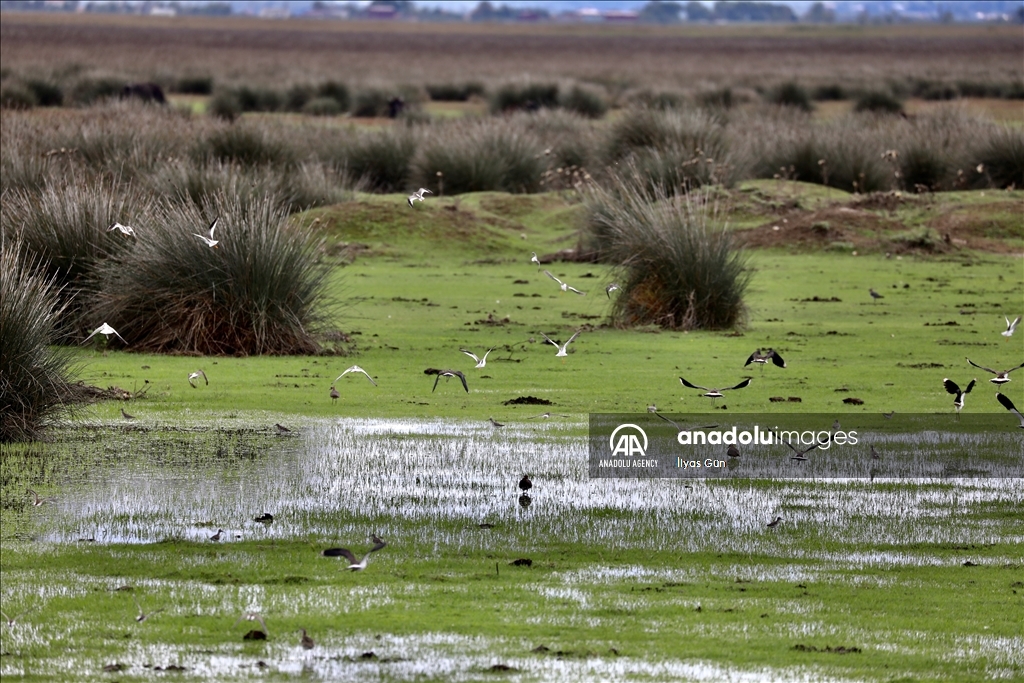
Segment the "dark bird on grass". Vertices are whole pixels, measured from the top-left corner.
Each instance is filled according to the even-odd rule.
[[[786,445],[796,454],[789,459],[797,461],[808,461],[806,454],[824,444],[819,441],[802,450],[798,449],[789,442],[785,441],[781,441]]]
[[[1021,320],[1020,316],[1017,317],[1011,322],[1008,317],[1004,316],[1007,325],[1007,329],[1000,334],[1008,338],[1012,336],[1017,326]]]
[[[205,373],[202,369],[198,369],[197,371],[193,372],[188,375],[188,380],[190,384],[193,388],[196,388],[196,380],[200,377],[204,378],[205,385],[209,385],[208,379]]]
[[[310,650],[315,647],[315,643],[313,639],[308,635],[305,628],[299,628],[302,634],[301,639],[301,645],[303,649]]]
[[[254,521],[265,524],[271,524],[274,520],[274,516],[271,514],[266,512],[254,518]]]
[[[345,558],[349,561],[349,565],[345,568],[352,571],[361,571],[365,569],[369,558],[371,554],[384,548],[387,544],[375,535],[372,538],[374,545],[360,561],[351,551],[345,548],[330,548],[323,551],[323,555],[329,557],[336,557],[340,556]]]
[[[218,217],[213,220],[208,229],[209,237],[198,234],[192,234],[199,238],[208,246],[212,248],[216,248],[220,241],[213,239],[215,230],[220,217]]]
[[[126,420],[132,420],[136,419],[135,416],[128,414],[122,407],[120,410],[123,418]]]
[[[559,344],[558,342],[551,339],[542,332],[541,334],[547,342],[555,346],[558,350],[555,357],[567,357],[567,348],[579,335],[582,331],[578,330],[563,344]]]
[[[731,387],[717,388],[709,388],[693,384],[681,377],[679,377],[680,382],[685,386],[692,389],[704,390],[706,393],[702,395],[713,400],[724,396],[721,392],[729,390],[741,389],[746,387],[751,383],[751,378],[746,378],[738,384]]]
[[[441,377],[449,378],[454,377],[458,377],[460,380],[466,392],[468,393],[468,385],[464,373],[458,370],[439,370],[432,374],[436,374],[434,385],[432,389],[432,394],[436,389],[437,385]]]
[[[210,540],[215,542],[219,542],[221,539],[224,532],[224,530],[222,529],[218,529],[217,533],[213,534],[215,535],[210,536]]]
[[[727,452],[727,456],[731,458],[739,458],[741,455],[738,449],[735,445],[729,445]]]
[[[239,617],[234,623],[232,627],[233,628],[243,621],[258,621],[263,628],[265,633],[269,636],[269,631],[262,616],[258,613],[254,612],[246,612]]]
[[[376,382],[372,378],[364,369],[357,365],[353,365],[340,374],[332,384],[332,388],[342,377],[351,372],[360,373],[366,377],[371,384],[377,386]]]
[[[139,623],[145,622],[149,618],[154,615],[163,611],[164,611],[164,608],[160,608],[149,613],[148,614],[144,612],[138,600],[137,600],[134,595],[132,597],[138,609],[138,616],[135,617],[135,621]]]
[[[489,417],[488,419],[491,425],[496,428],[504,427],[505,425],[504,423],[500,423],[493,419],[493,417]]]
[[[884,296],[875,291],[872,287],[870,290],[869,288],[869,293],[871,297],[874,301],[884,298]]]
[[[420,188],[412,194],[407,197],[408,206],[413,207],[415,201],[424,201],[424,194],[432,194],[432,192],[425,188]]]
[[[558,283],[562,292],[571,291],[584,297],[586,293],[572,287],[568,285],[557,277],[547,270],[542,271],[550,278]]]
[[[135,237],[136,235],[134,228],[131,226],[123,225],[118,222],[114,222],[108,229],[108,231],[118,230],[125,235]]]
[[[340,395],[335,386],[332,385],[330,391],[330,396],[332,400],[332,404],[336,402]]]
[[[872,459],[875,460],[879,460],[881,457],[879,453],[876,450],[873,444],[871,445],[870,446],[870,454]]]
[[[965,389],[961,390],[957,384],[946,377],[943,381],[943,385],[948,394],[955,395],[954,404],[956,419],[959,420],[960,412],[964,406],[964,401],[966,394],[970,393],[976,383],[977,379],[972,379]]]
[[[775,350],[770,348],[763,351],[759,347],[755,352],[750,355],[744,364],[744,368],[752,363],[760,364],[763,368],[769,361],[778,367],[782,368],[786,368],[786,364],[782,357]]]
[[[621,290],[621,286],[616,283],[611,283],[605,288],[606,294],[609,299],[612,292]]]
[[[282,434],[287,433],[291,433],[291,429],[279,423],[275,423],[275,428],[278,433]]]
[[[90,333],[82,343],[83,344],[97,334],[103,334],[109,342],[110,335],[116,335],[121,341],[127,345],[127,343],[121,335],[112,327],[107,323],[105,322]]]
[[[981,366],[967,358],[968,363],[973,366],[995,375],[992,379],[988,380],[992,383],[999,385],[1012,381],[1008,375],[1015,370],[1024,367],[1024,363],[1004,371],[998,371],[982,366]]]
[[[486,364],[487,357],[493,349],[493,347],[486,351],[482,358],[477,356],[469,350],[465,349],[460,349],[460,351],[473,359],[476,363],[475,368],[484,368]]]
[[[1020,428],[1024,429],[1024,415],[1018,410],[1007,396],[997,392],[996,397],[1000,404],[1007,410],[1015,415],[1020,420]]]
[[[533,486],[532,480],[530,479],[529,475],[524,475],[519,482],[518,486],[524,493],[530,490]]]
[[[774,528],[780,524],[783,518],[780,516],[776,516],[773,520],[765,525],[769,528]]]

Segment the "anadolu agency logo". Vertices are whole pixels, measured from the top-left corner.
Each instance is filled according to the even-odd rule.
[[[611,434],[609,438],[609,446],[612,456],[622,456],[627,458],[638,457],[645,457],[648,446],[648,437],[644,430],[635,424],[628,423],[619,425]],[[642,437],[642,446],[640,440]]]

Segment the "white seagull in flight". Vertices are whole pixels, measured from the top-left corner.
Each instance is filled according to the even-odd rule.
[[[194,234],[194,236],[198,237],[211,248],[216,248],[220,240],[213,240],[214,232],[220,217],[216,217],[210,225],[208,230],[209,234],[209,238],[199,234]]]
[[[108,231],[118,230],[125,235],[130,236],[136,236],[135,231],[133,227],[127,225],[123,225],[118,222],[114,222],[108,229]]]
[[[203,370],[200,369],[194,372],[193,372],[188,375],[188,380],[190,384],[193,388],[196,388],[195,380],[202,376],[207,386],[209,384],[208,379]]]
[[[424,199],[423,194],[432,194],[432,192],[425,188],[421,188],[409,196],[408,196],[407,200],[410,207],[413,207],[415,201],[423,201]]]
[[[336,378],[332,384],[332,388],[334,384],[347,374],[351,372],[355,372],[363,374],[374,386],[377,386],[376,382],[372,379],[368,373],[358,365],[353,365],[342,373]]]
[[[1004,316],[1007,326],[1007,330],[1001,333],[1003,337],[1004,336],[1008,338],[1012,336],[1017,326],[1021,320],[1020,316],[1016,317],[1014,321],[1011,322],[1008,317]]]
[[[97,328],[81,343],[83,344],[97,334],[101,334],[106,336],[108,340],[110,335],[116,335],[123,343],[128,344],[121,335],[113,328],[105,322]]]
[[[538,268],[539,268],[541,264],[539,260],[538,256],[536,252],[531,252],[531,263],[537,264]]]
[[[580,295],[585,296],[586,293],[572,287],[563,282],[549,271],[547,270],[542,271],[550,278],[557,282],[563,292],[570,291]]]
[[[473,359],[476,363],[475,368],[484,368],[486,365],[486,361],[488,354],[492,351],[494,347],[492,347],[486,351],[482,358],[479,357],[470,351],[466,349],[460,349],[460,351]]]
[[[578,337],[581,331],[578,331],[574,334],[564,344],[560,344],[550,338],[542,332],[541,333],[545,340],[555,346],[558,350],[555,357],[567,357],[567,346],[571,343]]]

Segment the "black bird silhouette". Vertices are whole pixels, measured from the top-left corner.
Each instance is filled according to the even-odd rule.
[[[433,393],[441,377],[451,378],[452,377],[457,377],[460,379],[465,390],[468,394],[468,386],[465,375],[460,370],[438,370],[434,373],[427,373],[430,374],[436,374],[435,382],[431,393]]]
[[[525,493],[533,487],[532,481],[528,475],[524,475],[518,484],[518,487]]]
[[[749,356],[744,365],[744,368],[752,363],[762,364],[762,367],[770,361],[779,368],[786,368],[786,364],[782,357],[775,350],[770,348],[763,351],[759,348]]]
[[[964,399],[966,394],[970,393],[976,383],[977,379],[972,379],[965,389],[961,390],[959,386],[949,378],[943,379],[943,385],[948,394],[955,395],[954,402],[955,412],[957,421],[964,404]]]
[[[996,397],[1000,404],[1009,411],[1017,416],[1020,422],[1020,428],[1024,429],[1024,415],[1018,410],[1007,396],[997,392]]]
[[[341,556],[346,558],[349,562],[348,570],[355,571],[361,571],[365,569],[370,555],[386,547],[387,543],[375,535],[372,538],[374,545],[360,561],[351,551],[345,548],[330,548],[323,551],[323,556],[334,557]]]

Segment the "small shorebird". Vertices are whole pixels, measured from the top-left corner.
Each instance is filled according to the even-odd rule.
[[[123,225],[118,222],[114,222],[108,229],[108,231],[118,230],[125,235],[135,237],[136,235],[134,228],[131,226]]]
[[[548,270],[542,271],[550,278],[558,283],[560,286],[561,291],[565,292],[567,291],[571,291],[581,296],[585,296],[585,292],[583,292],[568,285],[562,281],[554,275]]]
[[[1000,404],[1010,412],[1016,415],[1020,422],[1020,428],[1024,429],[1024,415],[1018,410],[1007,396],[997,392],[996,397]]]
[[[333,384],[330,389],[330,396],[332,400],[332,403],[336,403],[337,399],[340,397],[340,393],[339,393]]]
[[[533,483],[528,474],[522,477],[518,484],[518,488],[524,492],[524,495],[528,491],[533,487]]]
[[[102,334],[109,340],[110,335],[116,335],[123,342],[127,345],[127,343],[121,335],[112,327],[107,323],[105,322],[97,328],[81,343],[83,344],[97,334]]]
[[[133,594],[132,597],[138,609],[139,614],[135,619],[136,622],[141,623],[145,622],[148,618],[160,612],[164,611],[164,608],[160,608],[153,611],[147,614],[143,610],[140,603]]]
[[[246,612],[239,617],[234,623],[232,627],[233,628],[243,621],[258,621],[263,628],[265,633],[269,636],[269,630],[266,625],[264,620],[260,614],[255,612]]]
[[[205,373],[202,369],[198,369],[197,371],[193,372],[188,375],[188,380],[190,384],[193,388],[196,388],[196,384],[195,381],[200,377],[204,378],[205,385],[209,385],[208,379]]]
[[[33,498],[31,502],[32,506],[40,506],[54,501],[54,498],[42,497],[33,489],[27,489],[27,495]]]
[[[211,541],[218,542],[220,541],[223,533],[224,533],[224,529],[218,529],[217,533],[209,537]]]
[[[875,291],[872,287],[870,290],[869,288],[869,293],[873,301],[877,302],[878,299],[880,299],[884,298],[884,296]]]
[[[968,363],[973,366],[995,375],[992,379],[988,380],[992,383],[999,385],[1004,384],[1010,381],[1009,373],[1017,369],[1024,367],[1024,363],[1004,371],[997,371],[977,364],[967,358]]]
[[[531,252],[531,263],[537,264],[538,268],[541,266],[538,256],[536,252]]]
[[[365,569],[369,558],[371,554],[384,548],[388,544],[373,534],[372,538],[374,545],[360,561],[351,551],[345,548],[330,548],[323,551],[323,555],[329,557],[343,556],[351,563],[345,568],[352,571],[361,571]]]
[[[656,404],[651,403],[653,404],[648,405],[647,408],[647,412],[650,413],[657,413],[657,408]]]
[[[493,419],[493,417],[489,417],[488,419],[491,425],[496,428],[504,427],[506,423],[500,423]]]
[[[822,445],[822,442],[816,442],[810,446],[802,450],[798,449],[789,442],[785,441],[781,441],[797,454],[790,458],[791,460],[800,461],[808,461],[806,454]]]
[[[874,460],[878,460],[881,458],[880,454],[876,451],[875,447],[872,443],[870,446],[870,454],[872,459]]]
[[[310,650],[315,647],[315,643],[313,639],[308,635],[305,628],[299,628],[302,634],[301,641],[301,645],[303,649]]]
[[[469,350],[460,348],[460,351],[473,359],[476,363],[475,368],[483,368],[486,366],[486,362],[488,354],[492,351],[494,347],[492,347],[486,351],[482,358],[477,356]]]
[[[976,383],[977,379],[972,379],[965,389],[961,390],[957,384],[946,377],[943,381],[943,385],[948,394],[955,395],[954,402],[955,412],[957,421],[964,405],[964,401],[966,394],[970,393]]]
[[[616,283],[610,283],[605,289],[607,297],[610,299],[610,295],[612,292],[621,290],[621,286]]]
[[[565,343],[560,345],[559,343],[551,339],[545,334],[541,333],[545,340],[549,343],[555,346],[558,350],[555,357],[567,357],[567,346],[571,343],[578,337],[581,331],[577,330]]]
[[[274,520],[274,516],[271,514],[266,512],[254,518],[254,521],[259,523],[266,524],[271,524]]]
[[[722,391],[739,389],[747,387],[751,383],[751,378],[747,378],[738,384],[731,387],[717,388],[709,388],[693,384],[681,377],[679,377],[680,382],[685,386],[692,389],[704,390],[706,393],[702,395],[712,399],[712,400],[723,397]]]
[[[776,516],[773,520],[765,525],[769,528],[774,528],[780,524],[782,520],[782,516]]]
[[[1017,326],[1021,322],[1021,318],[1019,315],[1012,323],[1007,316],[1003,316],[1006,321],[1007,327],[1006,331],[1002,332],[1002,336],[1004,336],[1008,338],[1012,336]]]
[[[332,388],[334,384],[347,374],[351,372],[362,373],[374,386],[378,386],[376,383],[367,372],[358,365],[353,365],[340,374],[334,381],[332,384]]]
[[[275,427],[276,431],[280,434],[291,433],[291,429],[279,423],[275,423]]]
[[[198,234],[192,234],[199,238],[211,248],[216,248],[219,243],[219,240],[213,240],[214,232],[217,226],[219,220],[219,216],[213,220],[208,229],[209,237]]]
[[[432,192],[425,188],[421,188],[407,197],[408,206],[413,207],[415,201],[424,201],[424,194],[432,194]]]
[[[451,378],[452,377],[457,377],[460,379],[465,390],[468,394],[468,385],[464,374],[458,370],[438,370],[436,374],[435,381],[432,391],[433,393],[441,377]]]
[[[122,407],[121,409],[120,408],[121,412],[123,418],[130,421],[136,419],[135,416],[128,414]]]
[[[761,364],[762,368],[770,361],[778,367],[783,368],[787,367],[785,362],[779,354],[773,349],[769,348],[764,351],[759,347],[755,352],[750,355],[744,364],[744,368],[752,363]]]

